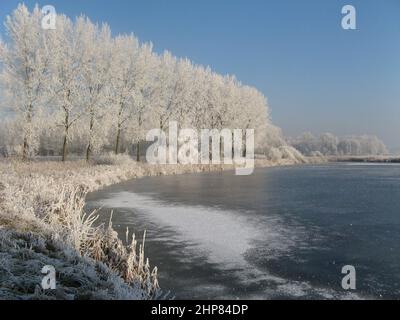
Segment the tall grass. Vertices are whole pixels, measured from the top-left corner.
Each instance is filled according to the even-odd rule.
[[[157,268],[151,269],[148,261],[145,257],[144,246],[144,240],[139,245],[133,234],[131,243],[126,247],[113,229],[111,221],[108,226],[95,224],[97,217],[97,212],[85,213],[83,209],[87,192],[95,190],[106,184],[117,182],[133,174],[119,168],[110,166],[89,166],[82,163],[69,163],[65,165],[47,162],[29,163],[10,162],[0,164],[0,177],[2,181],[0,191],[0,223],[1,229],[14,231],[24,234],[34,234],[41,239],[47,239],[59,243],[66,250],[72,249],[81,257],[104,264],[111,272],[123,279],[124,282],[141,291],[140,298],[151,299],[161,296],[157,278]]]

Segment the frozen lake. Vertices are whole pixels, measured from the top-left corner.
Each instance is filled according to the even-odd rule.
[[[115,185],[88,195],[87,209],[101,207],[101,221],[109,221],[110,209],[114,209],[113,224],[123,240],[127,226],[136,232],[139,239],[147,229],[146,253],[152,265],[158,266],[160,284],[164,291],[170,290],[177,299],[261,299],[366,298],[371,297],[400,298],[400,165],[343,164],[335,164],[257,169],[252,176],[236,176],[231,172],[196,174],[144,178]],[[341,288],[342,267],[346,265],[353,265],[357,272],[357,290],[347,292]]]

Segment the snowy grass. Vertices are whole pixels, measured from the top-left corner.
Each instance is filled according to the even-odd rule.
[[[97,159],[91,164],[81,161],[73,161],[65,163],[45,161],[27,163],[10,160],[0,162],[0,258],[1,280],[0,298],[21,299],[156,299],[162,297],[157,278],[157,268],[151,269],[144,252],[144,239],[139,243],[128,229],[127,237],[131,236],[130,245],[124,245],[112,227],[112,221],[107,225],[95,223],[97,218],[96,212],[88,214],[83,211],[86,193],[126,180],[140,177],[235,169],[231,165],[150,165],[137,163],[126,156],[118,156],[108,155]],[[58,276],[58,285],[55,291],[44,291],[40,289],[41,269],[46,264],[54,265]],[[287,158],[278,160],[256,159],[256,165],[260,166],[287,165],[304,161],[303,159]]]
[[[95,226],[96,213],[86,214],[83,210],[86,193],[145,172],[133,163],[125,168],[114,166],[89,166],[82,162],[71,162],[64,164],[53,162],[24,163],[16,162],[2,162],[0,166],[1,185],[0,190],[0,236],[1,240],[0,255],[0,267],[5,271],[2,275],[0,297],[9,298],[48,298],[49,292],[43,292],[34,286],[40,284],[41,275],[40,270],[46,264],[54,265],[61,280],[65,278],[68,272],[72,272],[89,284],[81,290],[70,286],[62,281],[52,296],[58,298],[78,298],[84,295],[91,298],[112,298],[152,299],[161,296],[157,281],[157,268],[151,269],[144,253],[144,242],[139,244],[133,235],[129,246],[125,246],[112,228],[112,224]],[[97,281],[105,275],[107,280]],[[101,272],[97,269],[100,263],[102,267]],[[52,247],[51,251],[42,249]]]

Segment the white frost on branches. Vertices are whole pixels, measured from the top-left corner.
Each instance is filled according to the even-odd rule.
[[[234,76],[217,74],[207,67],[195,64],[188,59],[177,58],[170,53],[156,54],[149,43],[140,43],[134,35],[112,35],[109,26],[93,24],[87,17],[80,16],[73,21],[64,15],[57,15],[55,30],[43,30],[40,24],[42,16],[37,6],[31,14],[24,5],[20,5],[6,21],[7,31],[7,41],[1,44],[1,92],[10,99],[1,99],[4,107],[13,107],[15,113],[7,122],[8,131],[0,137],[0,147],[8,153],[20,153],[25,158],[36,154],[45,155],[59,155],[66,161],[68,152],[86,156],[87,161],[96,151],[133,152],[132,146],[136,144],[136,156],[139,161],[141,144],[150,129],[159,128],[167,131],[169,122],[176,121],[180,128],[206,129],[255,129],[256,152],[268,155],[276,148],[287,146],[279,129],[272,125],[266,98],[256,89],[242,84]]]
[[[330,133],[324,133],[318,138],[309,133],[304,133],[304,134],[296,138],[290,140],[290,143],[297,149],[305,155],[312,156],[318,155],[333,156],[355,156],[378,155],[386,155],[389,153],[384,143],[378,138],[372,135],[350,136],[339,138]]]

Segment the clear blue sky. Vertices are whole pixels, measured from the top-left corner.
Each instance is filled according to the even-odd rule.
[[[274,122],[283,128],[286,135],[296,135],[307,130],[315,134],[328,131],[338,135],[370,133],[380,136],[392,149],[400,150],[400,0],[394,0],[278,0],[145,0],[103,0],[69,1],[49,0],[45,1],[24,1],[31,9],[36,2],[41,6],[47,4],[54,5],[57,11],[73,17],[82,13],[99,22],[107,22],[115,33],[133,32],[143,41],[153,41],[156,51],[170,50],[179,57],[188,57],[197,63],[211,66],[216,72],[234,74],[243,82],[255,86],[268,97]],[[341,7],[346,4],[353,4],[357,10],[357,30],[344,31],[341,27]],[[2,0],[0,6],[0,19],[4,19],[20,1]],[[0,32],[5,32],[1,25]]]

